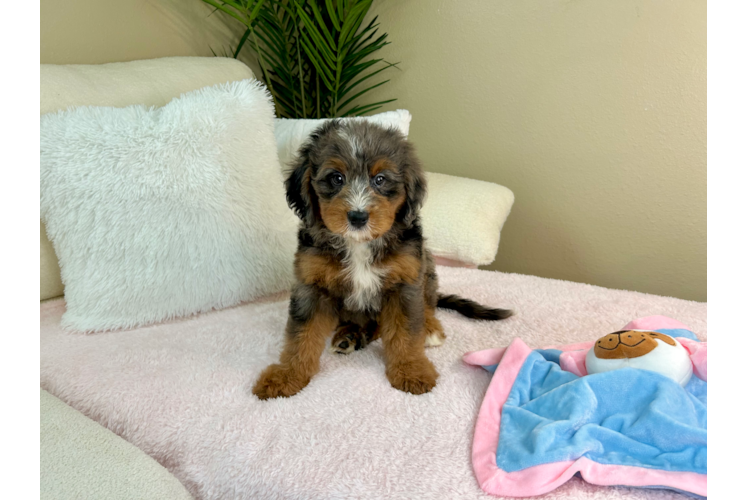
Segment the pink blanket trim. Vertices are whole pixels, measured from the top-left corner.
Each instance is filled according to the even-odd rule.
[[[623,485],[643,487],[661,486],[693,492],[703,496],[707,496],[707,479],[705,475],[689,472],[679,472],[647,469],[629,466],[600,464],[583,457],[576,460],[544,464],[513,472],[505,472],[496,465],[496,451],[498,447],[501,412],[523,363],[533,350],[516,337],[507,348],[470,352],[462,357],[467,364],[488,366],[500,363],[491,380],[477,418],[473,446],[472,457],[475,474],[482,489],[491,494],[501,496],[527,497],[543,494],[555,489],[579,472],[585,481],[598,485]],[[624,328],[638,329],[689,328],[676,320],[662,316],[651,316],[630,322]],[[706,344],[678,338],[693,357],[696,375],[706,381]],[[545,348],[562,350],[561,360],[568,354],[566,365],[579,370],[579,355],[571,352],[584,353],[593,345],[595,341],[561,346],[550,346]],[[703,360],[703,366],[697,367],[696,359]],[[583,357],[581,365],[586,375]]]

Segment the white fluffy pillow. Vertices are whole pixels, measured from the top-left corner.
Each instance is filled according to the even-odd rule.
[[[298,150],[309,137],[313,131],[329,119],[282,119],[275,119],[275,135],[280,162],[284,169],[289,169]],[[373,122],[386,127],[394,127],[399,129],[407,138],[412,115],[406,110],[396,110],[365,117],[344,118],[348,120],[364,120]]]
[[[256,81],[245,80],[188,92],[159,109],[136,105],[125,108],[85,107],[44,115],[41,119],[41,212],[60,263],[67,307],[62,324],[85,332],[133,327],[231,305],[288,288],[291,283],[297,223],[286,203],[274,137],[274,111],[268,92]]]

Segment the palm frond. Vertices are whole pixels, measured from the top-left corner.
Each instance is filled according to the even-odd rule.
[[[213,12],[220,11],[247,27],[236,48],[227,52],[224,48],[223,55],[237,57],[248,46],[257,59],[265,82],[274,99],[277,115],[290,118],[359,116],[374,111],[396,99],[391,99],[372,103],[360,102],[369,92],[387,83],[389,78],[366,86],[359,86],[398,64],[385,61],[381,58],[372,58],[373,54],[389,44],[386,33],[378,34],[377,16],[362,27],[363,21],[371,7],[373,0],[201,0],[213,7]]]

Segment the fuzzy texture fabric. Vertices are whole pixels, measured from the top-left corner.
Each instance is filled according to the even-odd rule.
[[[282,498],[315,499],[371,498],[408,499],[494,499],[481,490],[471,466],[471,448],[477,414],[492,376],[483,369],[462,363],[463,353],[507,345],[517,336],[533,347],[589,340],[590,332],[614,331],[631,319],[660,313],[687,323],[702,341],[706,339],[706,304],[535,277],[478,270],[437,267],[442,292],[462,295],[490,306],[513,308],[515,316],[499,322],[477,322],[450,311],[437,311],[448,338],[443,346],[426,350],[441,375],[433,392],[418,397],[392,389],[385,376],[381,341],[346,356],[325,351],[320,371],[306,388],[292,398],[260,401],[249,392],[261,371],[279,357],[289,300],[285,294],[217,312],[131,331],[88,335],[65,333],[59,323],[66,306],[61,299],[41,304],[41,386],[145,451],[173,473],[199,499]],[[545,497],[551,499],[683,499],[673,492],[594,486],[574,478]]]
[[[74,106],[104,106],[123,107],[131,105],[162,106],[184,93],[204,87],[227,82],[254,78],[251,68],[232,58],[200,57],[168,57],[136,61],[86,65],[62,65],[40,64],[40,109],[42,114],[64,110]],[[40,300],[61,296],[64,291],[57,257],[46,233],[45,226],[41,223],[40,232]]]
[[[274,110],[268,92],[258,81],[245,80],[191,91],[158,109],[135,105],[126,108],[84,107],[41,116],[41,213],[59,260],[68,308],[62,325],[85,332],[138,326],[231,305],[288,288],[292,280],[292,260],[296,242],[297,222],[287,207],[273,133]]]
[[[491,359],[501,348],[466,354],[463,361],[481,366],[494,374],[479,412],[473,445],[473,463],[477,478],[485,491],[493,494],[523,497],[538,495],[552,490],[579,472],[587,482],[603,485],[625,485],[643,487],[664,487],[705,496],[707,481],[707,382],[694,376],[685,387],[668,377],[648,370],[628,367],[589,375],[582,375],[564,370],[563,355],[586,351],[593,352],[595,344],[582,348],[577,344],[532,350],[518,337],[501,354],[500,360]],[[684,328],[655,328],[656,332],[697,345],[695,334]],[[688,363],[698,363],[683,349]]]
[[[42,389],[40,400],[40,457],[40,491],[42,500],[83,500],[87,499],[130,500],[151,498],[175,500],[188,500],[192,498],[183,485],[161,465],[137,448],[48,393]]]
[[[498,251],[501,231],[514,203],[514,194],[509,188],[493,183],[436,173],[427,172],[428,191],[426,200],[421,211],[424,235],[433,254],[437,256],[473,265],[488,265],[494,261]]]
[[[284,169],[290,169],[298,150],[310,136],[313,131],[330,119],[292,119],[280,118],[275,120],[275,134],[279,158]],[[398,110],[385,112],[370,116],[345,118],[345,120],[364,120],[384,126],[397,128],[404,136],[408,137],[410,124],[412,118],[408,110]]]

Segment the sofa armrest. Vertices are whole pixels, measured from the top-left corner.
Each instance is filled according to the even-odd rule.
[[[422,223],[427,246],[437,258],[437,262],[458,262],[469,267],[491,264],[497,254],[501,230],[514,202],[513,191],[503,186],[489,182],[435,173],[427,172],[428,194],[421,212]]]
[[[166,469],[139,449],[45,391],[41,389],[41,431],[40,435],[41,471],[41,499],[69,500],[94,499],[124,500],[150,498],[189,500],[193,498],[181,483]]]

